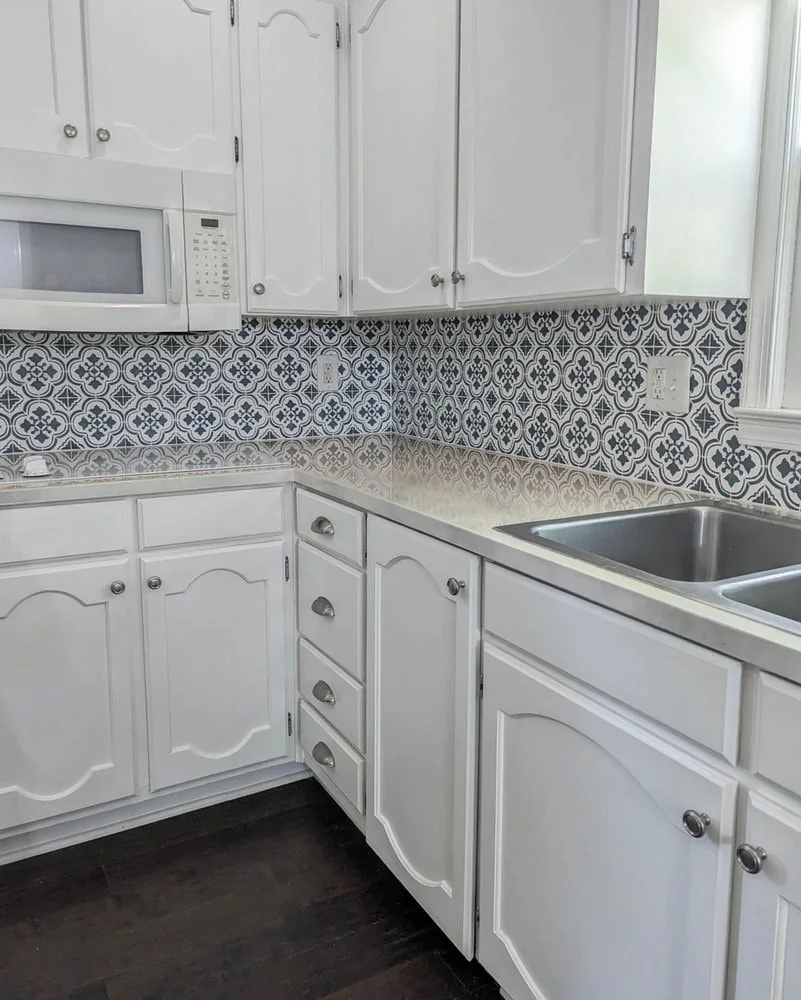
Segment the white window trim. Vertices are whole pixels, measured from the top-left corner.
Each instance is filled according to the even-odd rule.
[[[741,406],[737,411],[739,435],[744,442],[768,447],[801,448],[801,411],[782,408],[790,308],[801,186],[801,0],[774,0],[768,65],[759,202],[756,230],[752,293],[749,316]]]

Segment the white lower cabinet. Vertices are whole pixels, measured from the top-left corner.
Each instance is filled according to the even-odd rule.
[[[368,619],[368,731],[367,840],[380,857],[462,952],[472,957],[474,946],[474,890],[479,618],[479,558],[378,518],[368,519],[368,577],[370,600]]]
[[[0,829],[7,829],[117,800],[134,794],[133,739],[131,683],[132,660],[131,595],[128,588],[129,560],[123,559],[24,569],[0,574]]]
[[[151,788],[155,790],[287,756],[288,751],[286,677],[284,654],[284,542],[271,542],[149,557],[142,560],[142,582],[144,591]]]
[[[792,813],[755,792],[751,794],[748,806],[744,841],[738,846],[737,855],[747,870],[741,871],[739,943],[737,962],[735,1000],[797,1000],[801,995],[801,813]]]
[[[724,1000],[737,781],[631,723],[594,700],[538,671],[535,665],[485,645],[482,741],[479,959],[513,1000]],[[769,1000],[769,991],[756,989],[742,993],[743,1000]],[[694,838],[683,829],[685,820],[702,836]]]

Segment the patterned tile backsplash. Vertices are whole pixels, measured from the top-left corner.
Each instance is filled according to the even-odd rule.
[[[391,324],[384,320],[275,320],[247,320],[241,330],[184,336],[0,332],[0,452],[73,449],[379,433],[391,430]],[[313,361],[326,348],[336,349],[340,356],[341,391],[319,395]]]
[[[801,454],[746,446],[737,437],[733,409],[739,402],[748,303],[740,301],[703,302],[595,308],[558,312],[395,321],[393,350],[394,422],[395,431],[434,440],[517,454],[714,494],[801,509]],[[680,417],[645,410],[647,356],[673,352],[689,353],[692,361],[690,413]]]
[[[431,440],[520,455],[719,495],[801,509],[801,454],[746,446],[737,439],[733,410],[740,393],[747,308],[745,302],[717,301],[591,308],[559,312],[390,320],[248,320],[240,331],[184,336],[64,334],[0,332],[0,453],[366,434],[394,431]],[[652,354],[685,351],[692,359],[691,412],[681,418],[644,409],[646,358]],[[313,360],[326,347],[340,352],[341,391],[322,395],[317,391]]]

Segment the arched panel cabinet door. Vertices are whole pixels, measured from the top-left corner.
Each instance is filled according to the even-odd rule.
[[[243,160],[247,273],[247,310],[251,312],[337,314],[339,307],[339,104],[336,5],[328,0],[241,0],[240,47],[244,147]]]
[[[537,671],[536,663],[520,660],[485,644],[482,750],[479,959],[513,1000],[642,1000],[724,1000],[731,886],[736,782],[576,691]]]
[[[372,517],[368,523],[368,573],[370,600],[368,623],[368,687],[371,699],[368,728],[367,841],[464,955],[473,956],[474,902],[476,756],[478,689],[479,558],[389,522]]]
[[[457,69],[459,27],[459,0],[351,0],[352,74],[353,237],[353,307],[356,312],[446,307],[454,303],[453,285],[456,181]]]
[[[142,561],[142,586],[144,591],[151,785],[154,790],[284,757],[287,753],[285,670],[283,632],[283,542],[275,542],[146,559]]]
[[[22,0],[22,2],[0,4],[0,144],[1,148],[85,156],[88,150],[85,103],[83,48],[80,0]]]
[[[492,0],[463,0],[460,103],[458,263],[466,279],[458,285],[458,305],[466,305],[623,290],[625,267],[620,248],[627,223],[636,52],[638,0]]]
[[[121,560],[86,563],[67,567],[35,569],[0,575],[0,829],[7,829],[120,799],[134,793],[131,654],[133,643],[128,561]]]
[[[87,46],[87,74],[93,155],[104,159],[194,170],[233,174],[232,52],[234,31],[231,21],[229,0],[84,0]]]
[[[801,995],[801,813],[792,812],[756,793],[752,793],[748,805],[745,834],[738,851],[748,871],[738,865],[736,871],[740,886],[740,919],[736,977],[735,1000],[751,1000],[764,997],[770,1000],[794,1000]]]

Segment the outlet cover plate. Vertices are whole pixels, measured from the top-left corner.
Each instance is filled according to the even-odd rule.
[[[690,409],[690,384],[691,358],[683,353],[674,355],[659,355],[648,359],[646,409],[675,414],[687,414]]]
[[[329,351],[318,356],[317,363],[317,376],[318,390],[321,392],[338,391],[340,387],[339,362],[339,357],[336,352]]]

